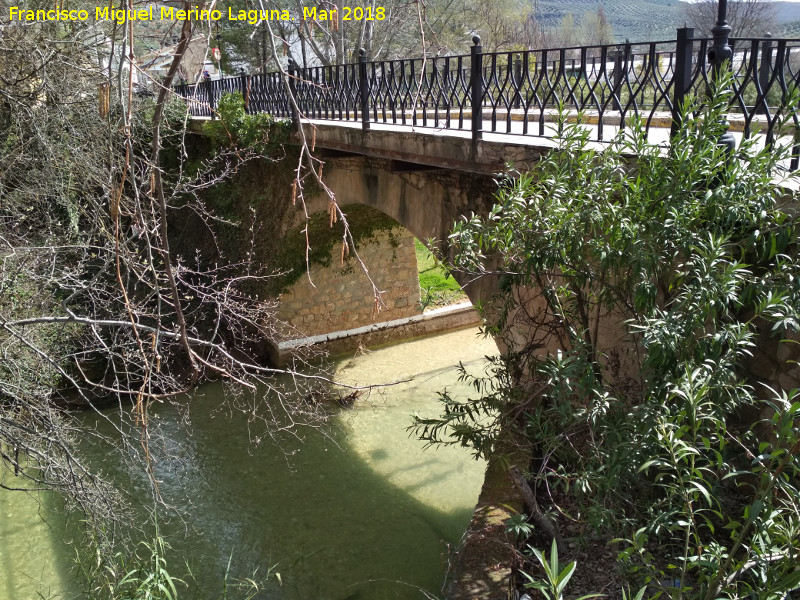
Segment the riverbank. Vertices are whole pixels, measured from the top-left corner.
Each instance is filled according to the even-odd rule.
[[[418,315],[325,334],[271,343],[269,350],[272,363],[279,366],[286,365],[294,354],[304,348],[313,347],[321,349],[332,355],[336,355],[356,351],[360,348],[373,347],[476,325],[481,324],[481,318],[469,301],[427,311]]]

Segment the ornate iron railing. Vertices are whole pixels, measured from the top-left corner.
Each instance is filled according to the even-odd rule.
[[[189,101],[192,116],[211,116],[223,92],[241,91],[248,113],[266,112],[281,117],[360,122],[365,131],[374,123],[469,131],[476,140],[485,132],[540,136],[552,135],[551,127],[559,106],[582,114],[596,141],[606,140],[636,119],[642,119],[647,130],[674,127],[682,100],[689,95],[704,96],[712,73],[706,59],[711,39],[694,39],[692,29],[679,29],[677,40],[509,52],[484,53],[476,35],[469,55],[368,61],[362,52],[357,63],[301,68],[290,62],[287,75],[276,72],[179,85],[175,91]],[[792,132],[777,131],[781,108],[800,81],[800,39],[742,38],[729,40],[734,52],[732,63],[733,89],[729,119],[746,138],[759,133],[769,145],[778,137],[788,135],[793,144],[792,169],[797,168],[800,151],[797,106],[789,107]],[[289,91],[293,93],[299,115],[290,100]]]

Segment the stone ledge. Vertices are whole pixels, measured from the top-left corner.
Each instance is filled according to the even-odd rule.
[[[480,317],[469,301],[429,311],[422,314],[325,334],[286,340],[270,345],[270,358],[275,365],[284,366],[295,351],[310,346],[319,346],[333,355],[355,350],[360,346],[374,346],[468,326],[473,326],[481,322]]]

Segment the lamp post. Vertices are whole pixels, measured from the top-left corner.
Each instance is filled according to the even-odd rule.
[[[728,68],[730,68],[733,56],[733,51],[729,44],[731,29],[727,21],[727,0],[718,0],[718,16],[716,24],[712,29],[713,46],[708,53],[708,60],[711,67],[712,81],[717,84],[723,65],[727,60]],[[726,148],[729,155],[733,152],[735,145],[735,140],[732,133],[728,129],[727,121],[722,117],[725,127],[725,131],[718,140],[718,144]]]

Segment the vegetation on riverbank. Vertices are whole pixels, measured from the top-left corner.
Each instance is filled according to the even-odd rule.
[[[4,51],[0,61],[0,263],[0,486],[13,491],[54,490],[66,499],[66,510],[81,516],[92,556],[107,584],[94,597],[113,597],[114,578],[126,575],[118,554],[130,558],[148,525],[131,519],[131,504],[150,504],[166,512],[152,467],[149,407],[154,403],[171,402],[203,381],[220,378],[229,383],[228,408],[248,412],[249,428],[241,434],[265,438],[300,424],[312,427],[327,418],[324,409],[305,399],[323,385],[319,379],[300,376],[283,387],[262,355],[263,342],[275,334],[276,320],[272,304],[254,297],[248,286],[271,281],[271,269],[253,262],[247,253],[210,258],[197,248],[181,253],[174,247],[176,225],[184,225],[187,212],[198,218],[192,236],[206,235],[212,245],[226,226],[252,245],[256,233],[226,219],[200,199],[200,192],[224,181],[262,151],[279,152],[279,135],[267,140],[248,137],[247,119],[238,138],[193,162],[188,159],[187,104],[170,94],[185,48],[193,36],[193,23],[184,21],[172,67],[154,94],[137,94],[126,58],[132,39],[113,23],[43,21],[1,24]],[[146,477],[133,500],[85,461],[79,444],[101,439],[96,430],[84,427],[71,411],[80,406],[110,423],[115,422],[100,407],[118,407],[120,426],[114,427],[114,442]],[[261,401],[270,393],[295,421],[277,423],[274,410]]]
[[[720,91],[708,107],[688,106],[681,129],[666,155],[635,127],[601,153],[589,146],[588,133],[577,126],[562,126],[558,150],[544,158],[533,173],[515,173],[503,182],[491,215],[457,224],[450,240],[458,247],[454,266],[473,274],[501,271],[504,293],[487,313],[489,331],[511,347],[486,378],[472,378],[479,396],[463,402],[442,392],[443,414],[439,419],[416,419],[416,432],[430,443],[462,443],[483,457],[497,450],[501,435],[525,440],[509,460],[524,465],[524,475],[515,479],[527,500],[530,522],[508,523],[523,542],[547,549],[554,538],[560,558],[568,562],[588,546],[591,563],[577,566],[596,576],[570,593],[595,591],[618,598],[629,585],[641,597],[704,600],[743,598],[778,599],[800,584],[800,394],[796,367],[800,301],[800,262],[791,192],[777,184],[788,150],[779,143],[764,151],[744,141],[730,157],[717,141],[723,130],[728,95]],[[549,576],[523,552],[519,564],[537,581]],[[613,549],[617,565],[603,561],[607,546]]]
[[[415,247],[419,277],[421,297],[420,301],[423,309],[448,305],[467,300],[467,296],[453,277],[445,267],[427,247],[419,240],[415,238]]]

